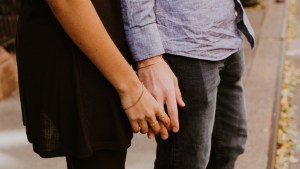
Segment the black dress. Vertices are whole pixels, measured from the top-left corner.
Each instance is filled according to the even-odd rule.
[[[20,91],[23,119],[26,128],[28,139],[33,145],[34,151],[44,158],[70,155],[78,157],[87,157],[97,150],[125,150],[130,146],[130,142],[132,138],[132,132],[126,116],[121,107],[120,99],[117,93],[113,87],[90,61],[72,41],[64,31],[49,8],[45,0],[23,0],[19,20],[17,38],[17,58],[19,77]],[[92,0],[95,7],[102,21],[114,42],[125,57],[130,63],[130,58],[129,51],[126,45],[121,14],[120,4],[119,0]]]

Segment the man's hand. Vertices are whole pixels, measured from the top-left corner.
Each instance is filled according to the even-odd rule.
[[[164,104],[166,104],[167,108],[168,115],[170,116],[171,124],[171,128],[173,132],[178,132],[179,128],[178,111],[177,104],[183,108],[186,104],[183,102],[180,90],[178,84],[177,78],[172,71],[169,66],[165,61],[160,62],[159,60],[163,59],[161,55],[141,61],[139,61],[137,66],[138,68],[138,76],[141,82],[143,82],[145,86],[158,102],[162,109],[164,109]],[[161,124],[161,134],[163,138],[169,137],[166,128],[162,128]],[[151,132],[148,136],[152,137]],[[152,66],[146,66],[150,64]]]

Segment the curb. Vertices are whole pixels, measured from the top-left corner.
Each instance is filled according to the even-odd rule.
[[[280,110],[281,90],[281,83],[282,85],[284,67],[286,48],[286,37],[288,18],[289,4],[289,0],[285,0],[284,5],[285,5],[284,12],[282,30],[280,39],[281,43],[280,63],[278,69],[278,77],[276,85],[276,96],[274,102],[273,114],[272,121],[272,127],[271,125],[272,132],[270,137],[269,156],[268,164],[267,169],[274,169],[275,165],[276,155],[277,143],[278,129],[278,125]]]

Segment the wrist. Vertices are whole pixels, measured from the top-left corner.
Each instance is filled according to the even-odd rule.
[[[141,68],[146,67],[153,64],[153,63],[157,63],[161,61],[163,59],[163,55],[158,55],[153,57],[140,61],[137,62],[137,69]]]
[[[139,93],[141,93],[135,102],[134,102],[130,105],[128,105],[124,107],[124,104],[122,107],[124,111],[128,110],[135,106],[141,99],[144,93],[144,87],[142,83],[141,85],[141,92]]]
[[[133,78],[131,79],[127,79],[126,81],[122,81],[117,87],[116,85],[116,89],[119,95],[125,95],[129,93],[134,93],[134,91],[136,91],[139,87],[140,89],[141,83],[138,78]]]
[[[117,91],[121,100],[122,107],[124,111],[128,110],[136,105],[140,100],[144,93],[144,89],[145,90],[142,83],[138,80],[139,81],[128,81],[119,87],[118,86]]]

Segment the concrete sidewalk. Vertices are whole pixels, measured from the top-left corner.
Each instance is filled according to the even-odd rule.
[[[263,18],[261,23],[257,23],[255,15],[251,15],[260,11],[253,10],[248,10],[250,17],[253,22],[257,35],[258,42],[255,50],[252,54],[252,56],[247,56],[248,60],[248,68],[246,73],[245,86],[249,126],[249,137],[245,153],[237,161],[236,169],[272,169],[273,161],[274,138],[276,130],[276,125],[272,122],[276,121],[279,95],[280,80],[281,68],[283,61],[284,44],[283,37],[285,34],[286,11],[285,10],[286,5],[283,3],[275,3],[275,0],[266,0],[266,7],[263,11]]]
[[[245,80],[247,107],[249,123],[249,137],[245,154],[238,159],[236,169],[267,169],[269,148],[271,132],[271,122],[273,117],[274,105],[276,97],[278,70],[280,64],[281,42],[281,36],[284,12],[284,4],[275,4],[274,0],[265,0],[266,4],[266,8],[261,8],[247,9],[247,12],[256,31],[257,43],[255,50],[251,51],[248,44],[245,44],[246,64]],[[32,152],[32,148],[26,139],[24,128],[22,125],[20,106],[18,96],[14,96],[0,103],[0,169],[62,169],[66,168],[65,162],[64,158],[46,159],[42,159]],[[155,156],[155,141],[149,140],[143,135],[138,134],[133,138],[132,146],[129,150],[126,166],[127,169],[152,169]]]

